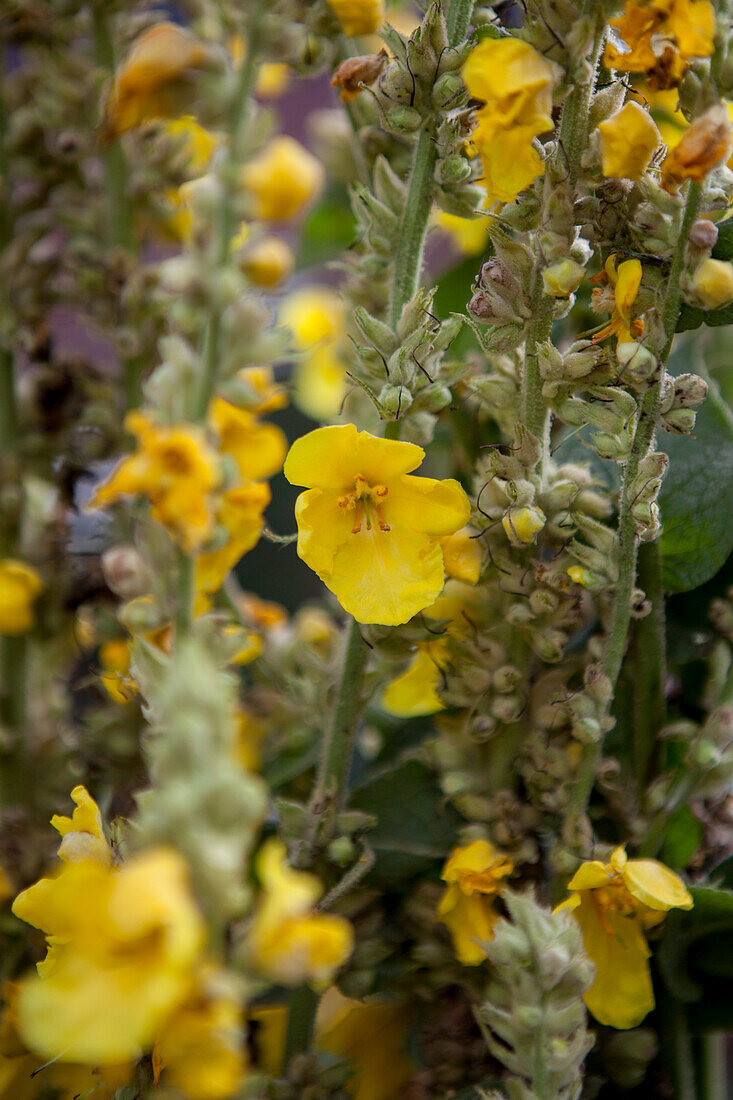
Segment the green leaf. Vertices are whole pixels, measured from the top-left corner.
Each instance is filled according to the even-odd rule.
[[[296,265],[301,268],[325,263],[338,255],[353,244],[356,232],[356,223],[345,189],[331,187],[308,215],[302,225]]]
[[[378,858],[366,881],[383,884],[407,878],[425,872],[445,859],[455,842],[460,816],[449,806],[444,804],[434,773],[419,761],[411,760],[383,773],[354,791],[348,806],[376,816],[378,823],[368,834],[369,844]]]
[[[675,870],[681,870],[688,865],[698,849],[703,839],[703,825],[687,806],[682,806],[670,817],[665,830],[662,853],[663,862]]]
[[[697,1032],[733,1026],[733,1002],[730,996],[730,980],[733,975],[733,892],[706,888],[692,888],[694,907],[690,911],[672,910],[667,915],[656,957],[662,977],[670,993],[679,1000],[696,1005],[689,1018]]]
[[[659,502],[664,530],[660,542],[665,590],[671,593],[689,591],[704,583],[720,569],[733,549],[733,419],[730,411],[713,387],[698,414],[693,437],[659,436],[659,445],[670,457],[670,467],[662,485]]]
[[[697,328],[703,324],[712,327],[733,324],[733,304],[714,310],[704,310],[688,305],[683,305],[677,327],[677,331],[684,331]],[[733,216],[718,223],[718,239],[712,251],[712,256],[717,259],[733,261]]]

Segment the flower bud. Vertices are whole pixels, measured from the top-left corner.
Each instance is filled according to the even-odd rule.
[[[396,134],[411,133],[419,129],[422,123],[422,117],[419,111],[409,106],[395,106],[386,112],[386,123],[390,131]]]
[[[672,434],[689,434],[694,430],[696,419],[696,414],[693,409],[685,408],[674,408],[664,415],[662,422],[663,428]]]
[[[659,362],[651,351],[645,346],[634,341],[630,341],[617,344],[616,352],[619,366],[623,381],[640,391],[645,389],[655,380],[659,370]]]
[[[360,94],[363,85],[370,85],[378,78],[385,66],[388,56],[387,52],[383,48],[379,53],[346,58],[336,67],[331,80],[331,86],[341,88],[341,101],[348,102]]]
[[[413,403],[413,398],[409,389],[402,385],[394,385],[390,383],[382,388],[378,398],[382,409],[385,414],[391,417],[396,418],[404,413]]]
[[[274,287],[289,277],[293,270],[295,262],[294,255],[285,241],[273,235],[267,235],[246,247],[241,262],[242,269],[254,285],[265,287]]]
[[[557,298],[566,299],[578,289],[585,275],[585,268],[571,259],[564,259],[542,270],[542,276],[545,294]]]
[[[542,510],[535,506],[511,507],[502,518],[502,525],[512,545],[520,547],[534,542],[536,536],[546,523],[546,518]]]
[[[432,101],[434,106],[439,109],[445,108],[463,94],[465,87],[461,78],[456,74],[452,72],[445,72],[434,84],[432,90]]]
[[[436,180],[440,184],[446,186],[452,186],[463,182],[471,176],[473,170],[470,163],[465,157],[455,154],[438,161],[435,171]]]
[[[111,591],[125,601],[129,601],[150,591],[151,583],[150,571],[135,547],[131,545],[120,545],[109,549],[102,554],[101,565],[104,578]]]
[[[674,408],[690,408],[699,406],[705,400],[708,390],[708,384],[702,377],[689,373],[678,376],[674,381]]]
[[[733,263],[708,257],[699,264],[689,282],[689,288],[696,301],[705,310],[716,309],[729,304],[733,299]]]
[[[713,222],[706,218],[701,218],[694,222],[689,233],[689,240],[691,244],[697,247],[705,249],[712,249],[717,242],[719,234],[718,228]]]

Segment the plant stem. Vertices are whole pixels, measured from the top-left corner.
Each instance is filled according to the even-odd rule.
[[[388,322],[394,327],[399,320],[403,307],[416,293],[420,278],[425,240],[433,201],[434,171],[438,153],[435,134],[431,125],[421,130],[416,141],[395,257],[393,282],[389,308]],[[456,46],[465,39],[473,11],[474,0],[448,0],[446,15],[449,45]]]
[[[656,428],[666,364],[674,339],[681,301],[680,277],[682,272],[689,231],[699,212],[701,199],[701,185],[691,182],[681,223],[676,249],[670,269],[667,293],[662,310],[663,329],[666,342],[661,355],[660,379],[648,390],[643,399],[635,435],[625,470],[619,521],[619,571],[615,594],[612,621],[607,641],[603,670],[614,688],[617,682],[626,648],[631,618],[631,599],[636,580],[638,541],[631,509],[633,502],[631,495],[641,461],[650,452]],[[583,748],[574,795],[575,811],[583,812],[589,799],[602,746],[600,742]]]
[[[223,165],[221,177],[225,184],[226,192],[220,215],[215,256],[217,266],[222,267],[227,263],[236,226],[233,192],[237,187],[238,168],[243,158],[245,140],[253,93],[258,71],[257,61],[259,52],[258,17],[254,16],[247,32],[247,46],[239,69],[237,85],[232,104],[230,117],[227,162]],[[219,309],[213,308],[203,338],[203,368],[201,382],[193,410],[193,420],[204,421],[215,388],[220,355],[221,315]]]
[[[658,732],[664,722],[665,706],[666,654],[664,593],[662,579],[661,559],[658,542],[644,543],[639,550],[639,582],[651,604],[651,612],[637,624],[634,636],[633,716],[634,736],[633,753],[635,774],[639,796],[643,795],[647,785],[649,764],[653,754]]]
[[[179,554],[178,570],[179,568],[175,616],[176,639],[179,640],[190,632],[193,612],[195,568],[195,559],[182,551]]]
[[[319,1000],[319,996],[308,986],[304,984],[294,989],[290,996],[285,1045],[282,1070],[284,1074],[294,1056],[308,1051],[312,1043]]]
[[[727,1094],[727,1079],[726,1037],[723,1032],[702,1035],[699,1041],[700,1055],[700,1100],[726,1100]]]
[[[127,193],[127,183],[128,177],[125,153],[118,139],[105,146],[103,153],[105,187],[107,198],[107,233],[108,243],[111,247],[120,246],[132,252],[133,242],[131,208]],[[92,24],[97,64],[112,76],[115,69],[115,57],[114,48],[107,21],[101,4],[92,4]]]
[[[669,995],[661,1003],[663,1045],[662,1050],[663,1061],[669,1072],[672,1079],[674,1100],[696,1100],[696,1094],[693,1051],[688,1025],[686,1008],[681,1002]]]

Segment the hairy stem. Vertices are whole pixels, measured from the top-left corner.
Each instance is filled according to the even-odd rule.
[[[634,742],[633,746],[634,768],[639,795],[643,796],[647,784],[649,765],[654,752],[657,735],[664,721],[665,707],[666,654],[664,593],[662,579],[661,559],[658,541],[641,545],[639,553],[639,582],[651,604],[650,613],[637,624],[634,634],[633,721],[634,729]]]
[[[296,1055],[307,1052],[311,1048],[315,1027],[315,1021],[320,997],[306,984],[294,989],[290,996],[282,1071],[285,1073],[291,1061]]]

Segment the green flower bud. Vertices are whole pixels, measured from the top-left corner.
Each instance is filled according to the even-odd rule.
[[[555,298],[566,299],[578,289],[585,275],[585,268],[571,259],[564,259],[542,270],[543,285],[545,294]]]

